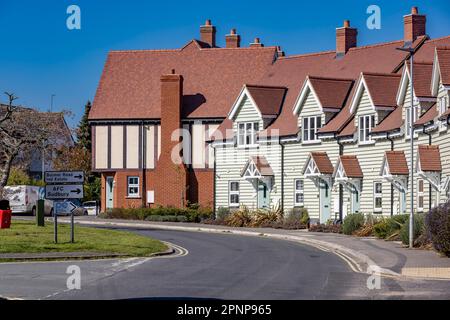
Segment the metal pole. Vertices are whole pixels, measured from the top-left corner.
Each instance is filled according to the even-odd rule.
[[[57,245],[58,241],[58,235],[57,218],[58,214],[54,209],[54,241]]]
[[[72,243],[76,242],[74,240],[74,213],[72,210],[71,215],[71,243]]]
[[[410,161],[411,190],[411,203],[410,205],[411,209],[410,213],[409,230],[409,247],[412,249],[414,245],[414,233],[413,235],[414,229],[414,124],[413,126],[415,108],[414,107],[414,83],[413,72],[414,52],[410,52],[410,66],[411,88],[411,95],[410,132],[410,144],[411,148]]]
[[[41,179],[44,183],[45,176],[44,178],[45,174],[45,143],[43,139],[42,144],[42,153],[41,157],[42,173]]]

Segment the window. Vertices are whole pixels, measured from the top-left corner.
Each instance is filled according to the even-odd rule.
[[[424,208],[424,180],[420,179],[416,182],[418,183],[417,190],[417,202],[418,212],[423,212]]]
[[[295,187],[294,196],[294,203],[296,207],[303,206],[304,204],[304,180],[300,179],[296,179],[294,182]]]
[[[257,141],[257,133],[259,130],[259,123],[255,122],[250,122],[246,123],[239,123],[238,126],[238,145],[241,146],[249,146],[256,145]]]
[[[138,197],[140,196],[139,189],[140,188],[139,183],[139,177],[128,177],[128,183],[127,187],[128,193],[128,197]]]
[[[438,102],[439,112],[440,117],[442,115],[446,112],[448,108],[447,97],[445,96],[443,97],[441,97]],[[447,122],[441,120],[439,128],[441,132],[442,131],[446,129],[445,123]]]
[[[382,183],[380,182],[375,182],[374,185],[374,212],[377,213],[381,213],[382,211],[382,204],[383,206],[382,200],[383,196],[382,191]]]
[[[229,206],[232,207],[239,207],[240,202],[239,195],[240,185],[239,187],[239,182],[230,182],[229,187]]]
[[[359,142],[362,143],[370,143],[374,141],[370,138],[370,134],[372,130],[375,125],[375,115],[367,115],[365,116],[360,116],[359,119]]]
[[[318,141],[317,135],[317,131],[322,127],[322,121],[321,116],[314,116],[312,117],[304,117],[303,120],[303,142],[313,142]]]
[[[405,131],[405,137],[408,138],[410,137],[410,132],[411,114],[411,107],[407,107],[409,108],[406,108]],[[418,108],[414,107],[413,119],[413,123],[415,123],[418,117]],[[417,137],[416,133],[415,136],[416,137]]]

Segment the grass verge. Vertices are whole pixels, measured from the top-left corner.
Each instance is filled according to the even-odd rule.
[[[58,224],[58,244],[54,244],[53,224],[46,222],[46,227],[37,227],[34,222],[24,221],[13,221],[10,229],[0,229],[0,254],[17,253],[32,253],[75,252],[104,253],[123,254],[136,257],[149,255],[167,250],[167,246],[160,241],[156,240],[129,232],[85,227],[75,225],[75,244],[70,243],[70,225],[62,224]]]

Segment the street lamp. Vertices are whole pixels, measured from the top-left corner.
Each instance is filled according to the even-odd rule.
[[[413,236],[414,228],[414,122],[414,89],[413,66],[415,50],[412,46],[398,48],[396,49],[401,51],[408,52],[410,56],[410,79],[411,91],[410,119],[409,123],[410,141],[411,154],[410,157],[410,168],[411,190],[410,218],[409,221],[409,247],[412,249],[414,245],[414,234]]]

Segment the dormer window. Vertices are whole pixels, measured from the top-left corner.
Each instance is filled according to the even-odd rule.
[[[313,116],[309,117],[303,117],[303,122],[302,120],[303,126],[302,130],[303,134],[302,136],[303,138],[303,142],[316,142],[320,141],[317,136],[318,129],[319,130],[322,126],[322,121],[321,116]]]
[[[257,134],[259,130],[259,123],[257,122],[247,122],[245,123],[239,123],[238,126],[238,146],[242,146],[246,147],[251,146],[255,146],[257,143]]]
[[[411,117],[411,107],[407,107],[406,110],[405,129],[405,137],[408,138],[410,137],[410,133],[411,127],[410,129]],[[415,123],[418,117],[418,112],[416,111],[417,109],[418,108],[414,107],[413,118],[413,123]],[[416,135],[415,136],[416,138]]]
[[[362,144],[373,143],[373,140],[372,140],[370,135],[375,125],[375,115],[366,115],[364,116],[360,116],[359,119],[359,142]]]

